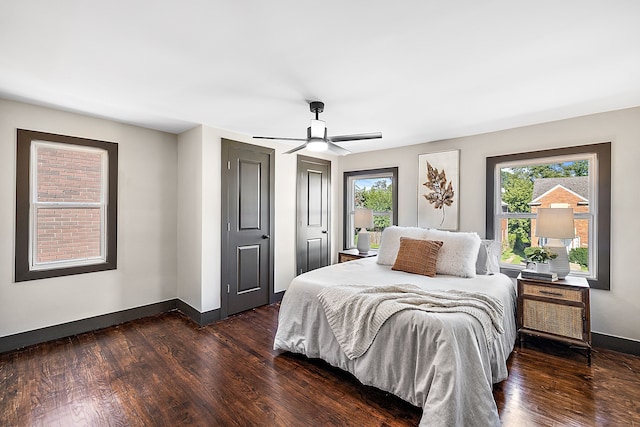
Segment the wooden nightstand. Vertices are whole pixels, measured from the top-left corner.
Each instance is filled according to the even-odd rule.
[[[532,335],[564,342],[570,345],[585,349],[589,366],[591,362],[591,337],[590,320],[589,285],[585,278],[568,277],[563,280],[552,282],[535,281],[518,276],[517,283],[518,292],[517,309],[517,322],[520,345],[522,347],[525,335]]]
[[[373,257],[377,256],[377,251],[371,250],[366,253],[359,253],[357,249],[347,249],[345,250],[339,251],[338,256],[338,263],[340,263],[359,259]]]

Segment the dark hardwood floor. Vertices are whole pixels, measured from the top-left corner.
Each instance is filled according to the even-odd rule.
[[[177,311],[0,355],[0,426],[71,426],[82,425],[163,426],[194,425],[251,426],[320,426],[335,425],[374,426],[409,426],[418,424],[422,410],[384,392],[362,385],[351,376],[320,361],[272,350],[279,306],[272,305],[243,313],[201,329]],[[601,349],[594,350],[592,367],[587,366],[585,357],[563,346],[532,338],[523,350],[517,348],[509,359],[510,378],[495,387],[494,394],[504,426],[629,426],[640,425],[640,358]]]

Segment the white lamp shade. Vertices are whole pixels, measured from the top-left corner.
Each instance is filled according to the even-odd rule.
[[[537,212],[536,225],[536,229],[535,233],[537,237],[542,237],[560,239],[573,239],[575,235],[574,216],[572,208],[539,208]]]
[[[373,228],[374,224],[373,217],[373,211],[370,209],[363,209],[359,208],[355,210],[354,220],[354,224],[355,228],[360,229],[364,229]]]

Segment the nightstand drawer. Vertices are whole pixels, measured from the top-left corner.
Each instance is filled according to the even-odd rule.
[[[565,337],[573,338],[579,340],[583,340],[584,326],[584,309],[581,307],[550,303],[536,300],[526,299],[522,302],[523,314],[523,327],[529,329],[553,334]]]
[[[582,291],[579,289],[571,289],[555,288],[545,285],[536,285],[529,283],[524,283],[522,287],[523,295],[535,296],[569,301],[582,302]]]

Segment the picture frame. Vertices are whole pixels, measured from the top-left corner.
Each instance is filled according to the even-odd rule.
[[[418,200],[418,226],[424,228],[458,231],[459,209],[459,162],[460,150],[446,151],[419,155]]]

